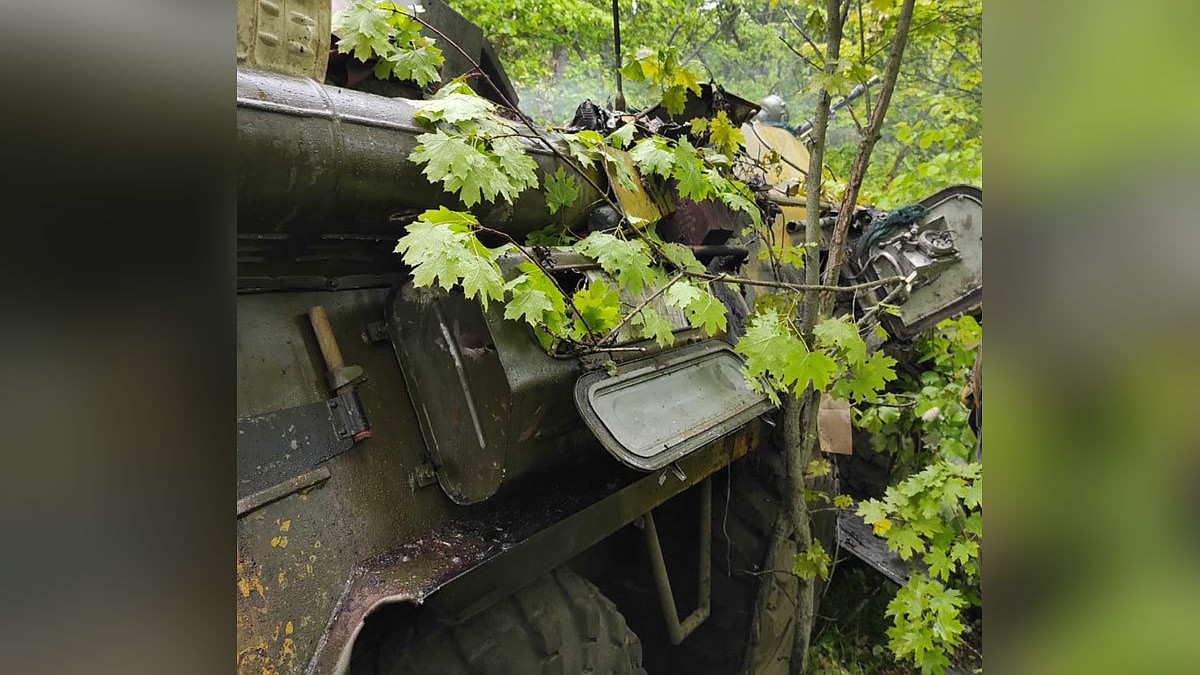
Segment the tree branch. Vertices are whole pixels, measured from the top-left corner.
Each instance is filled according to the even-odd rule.
[[[481,67],[479,63],[456,42],[450,38],[441,31],[416,15],[394,7],[389,10],[395,13],[403,13],[421,24],[436,34],[447,43],[454,47],[492,87],[501,99],[506,107],[513,111],[524,125],[533,133],[535,137],[561,161],[578,174],[592,187],[619,213],[623,213],[622,208],[608,196],[607,190],[603,189],[580,167],[566,157],[554,144],[544,137],[528,117],[522,113],[518,107],[510,101],[500,88]]]
[[[836,284],[844,257],[844,243],[874,146],[880,137],[880,131],[894,91],[911,24],[914,0],[904,0],[885,70],[878,99],[868,124],[867,131],[858,147],[828,247],[828,261],[824,275],[825,285]],[[832,307],[833,297],[831,293],[821,293],[819,311],[823,312]]]
[[[592,330],[578,308],[574,305],[571,295],[567,293],[557,280],[538,258],[533,255],[507,233],[481,225],[477,225],[476,230],[500,236],[516,247],[520,253],[546,275],[562,295],[566,303],[583,325],[588,335],[592,335]]]
[[[809,291],[815,291],[835,293],[853,292],[894,283],[907,282],[909,278],[901,276],[894,276],[847,286],[816,284],[796,284],[784,282],[748,278],[735,276],[724,273],[716,274],[693,272],[684,272],[684,276],[718,282],[727,282],[742,285],[766,287],[802,292]]]
[[[625,316],[610,331],[598,344],[603,344],[615,338],[621,328],[637,314],[645,308],[648,304],[661,295],[672,285],[685,275],[685,271],[680,271],[664,285],[644,300]]]

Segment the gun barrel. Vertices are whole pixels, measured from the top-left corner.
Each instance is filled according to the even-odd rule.
[[[237,67],[237,227],[239,235],[311,235],[315,233],[400,234],[398,226],[388,218],[438,207],[462,208],[457,199],[429,181],[408,157],[424,129],[412,119],[416,109],[411,102],[320,84],[314,80]],[[513,204],[479,204],[471,211],[488,225],[519,236],[551,222],[543,191],[534,189],[524,191]],[[526,147],[544,175],[566,164],[538,141],[529,141]],[[570,223],[600,196],[582,180],[580,198],[560,216]]]

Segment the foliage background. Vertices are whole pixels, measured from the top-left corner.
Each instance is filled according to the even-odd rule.
[[[982,0],[917,0],[914,11],[913,28],[883,135],[875,150],[861,201],[889,208],[913,202],[943,186],[962,182],[982,186]],[[771,93],[785,100],[793,126],[801,123],[815,108],[812,70],[802,58],[814,59],[813,50],[800,31],[816,40],[823,29],[817,6],[799,0],[657,0],[653,2],[622,2],[621,26],[623,55],[627,60],[640,45],[677,48],[685,61],[735,94],[756,102]],[[450,0],[451,5],[480,25],[492,41],[521,98],[521,108],[549,126],[568,124],[576,105],[587,98],[608,105],[614,93],[611,3],[601,0]],[[864,50],[855,41],[849,58],[867,57],[868,68],[846,67],[843,92],[880,70],[899,3],[894,0],[856,0],[850,6],[847,40],[860,41],[857,19],[861,8]],[[866,124],[868,98],[855,102],[852,116],[844,110],[830,119],[828,163],[834,187],[848,172],[857,138],[854,117]],[[627,103],[635,106],[656,102],[645,86],[624,81]]]

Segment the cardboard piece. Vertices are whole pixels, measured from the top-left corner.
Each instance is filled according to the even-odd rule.
[[[838,399],[823,395],[818,414],[818,433],[821,450],[826,453],[841,454],[847,455],[852,454],[852,434],[849,401]]]

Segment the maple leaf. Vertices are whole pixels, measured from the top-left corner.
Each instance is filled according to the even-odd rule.
[[[684,86],[673,86],[665,89],[662,94],[662,103],[670,116],[681,114],[685,107],[686,99]]]
[[[499,193],[509,202],[513,202],[523,189],[537,187],[538,183],[536,162],[526,154],[524,146],[515,138],[511,137],[492,139],[490,147],[496,165],[504,180],[497,181]]]
[[[641,170],[647,173],[664,177],[669,177],[674,161],[674,155],[667,147],[664,140],[649,137],[636,143],[630,154]]]
[[[811,543],[804,552],[797,554],[794,560],[792,570],[795,575],[808,579],[819,576],[824,580],[828,580],[829,573],[830,557],[819,540],[814,537]]]
[[[702,290],[699,298],[691,302],[686,308],[686,312],[689,323],[696,328],[701,328],[708,336],[713,336],[726,329],[727,322],[726,313],[726,307],[713,295],[706,290]]]
[[[929,574],[940,579],[948,581],[955,568],[953,561],[947,556],[946,551],[938,548],[934,548],[925,553],[923,557],[924,562],[928,565]]]
[[[442,121],[453,124],[476,120],[488,116],[494,109],[494,104],[470,92],[466,84],[452,88],[448,85],[442,88],[434,98],[423,100],[416,100],[409,102],[418,110],[413,114],[414,119],[431,124],[435,122]]]
[[[440,79],[438,68],[445,61],[441,51],[432,46],[432,41],[427,38],[419,38],[412,48],[402,48],[387,56],[386,61],[390,66],[393,74],[402,79],[415,81],[421,87]]]
[[[575,244],[574,248],[580,252],[597,261],[605,272],[615,277],[618,283],[635,295],[639,293],[647,282],[653,281],[655,273],[644,243],[639,240],[627,241],[605,232],[593,232],[586,238]]]
[[[693,284],[689,281],[681,279],[670,286],[664,293],[664,300],[668,305],[679,309],[684,310],[693,302],[701,297],[701,291]]]
[[[854,499],[848,495],[841,494],[834,497],[833,503],[835,507],[843,509],[850,508],[854,503]]]
[[[620,148],[624,148],[632,143],[634,134],[636,129],[633,123],[626,123],[615,131],[610,134],[609,138],[617,142]]]
[[[889,533],[887,539],[889,548],[898,553],[903,560],[907,560],[915,553],[923,553],[925,550],[925,544],[915,531],[906,527],[895,527]]]
[[[734,210],[743,212],[749,215],[755,227],[758,228],[762,226],[761,213],[757,205],[753,200],[733,191],[721,192],[719,196],[721,201]],[[801,267],[804,265],[797,265]]]
[[[704,265],[700,263],[690,249],[677,243],[671,242],[667,242],[659,245],[659,252],[679,269],[696,273],[703,273],[705,269]]]
[[[543,291],[531,288],[527,285],[522,284],[513,289],[512,296],[505,306],[504,316],[506,319],[517,320],[523,319],[531,325],[535,326],[543,323],[544,314],[553,309],[551,301]]]
[[[844,355],[851,366],[862,364],[866,358],[866,344],[859,336],[857,327],[846,316],[826,318],[815,326],[813,332],[819,346],[839,351]]]
[[[707,132],[708,126],[708,120],[702,117],[692,118],[690,125],[690,129],[693,136],[699,137]]]
[[[460,278],[459,282],[468,298],[478,296],[484,308],[487,309],[489,299],[504,301],[504,280],[499,268],[493,260],[485,254],[459,255],[455,257],[455,265],[451,268]],[[475,238],[473,234],[469,239],[480,248],[484,248]]]
[[[600,333],[614,327],[620,320],[620,301],[618,291],[609,288],[603,281],[596,280],[589,284],[587,288],[576,292],[573,296],[573,304],[582,317],[583,323],[595,333]],[[576,333],[582,334],[584,328],[582,325]]]
[[[896,363],[895,359],[885,355],[881,352],[874,352],[861,363],[851,367],[851,377],[846,382],[847,393],[850,397],[860,400],[868,399],[875,391],[883,389],[887,382],[897,378],[891,367]]]
[[[374,54],[386,54],[392,49],[391,37],[394,31],[388,20],[388,12],[379,8],[374,0],[358,0],[333,15],[331,30],[339,36],[338,52],[345,54],[353,53],[354,57],[360,61],[367,61]]]
[[[642,338],[653,339],[661,347],[669,346],[674,340],[674,326],[657,311],[649,307],[645,307],[630,319],[630,325],[637,329],[637,335]]]
[[[602,146],[607,166],[611,172],[610,176],[615,174],[618,183],[627,190],[637,190],[637,180],[629,165],[617,154],[621,151],[606,146]]]
[[[875,524],[887,518],[888,513],[884,503],[876,499],[868,499],[861,502],[856,512],[857,515],[861,517],[866,524]]]
[[[416,164],[426,164],[423,173],[432,182],[442,182],[448,191],[453,192],[470,179],[487,181],[487,176],[481,176],[479,172],[486,172],[490,167],[489,158],[461,136],[447,134],[444,130],[439,129],[431,133],[427,133],[417,136],[418,144],[408,158]],[[478,201],[477,197],[471,202],[464,195],[464,202],[469,206]],[[473,191],[478,195],[478,187]]]
[[[678,181],[677,190],[681,196],[697,201],[705,199],[711,191],[711,187],[705,176],[705,168],[703,164],[696,156],[696,149],[685,139],[680,139],[673,152],[671,176]]]
[[[601,152],[598,147],[580,136],[583,132],[575,134],[562,134],[561,137],[565,143],[568,153],[584,168],[591,166],[602,157]]]
[[[778,383],[782,378],[790,356],[803,348],[803,344],[796,346],[799,340],[783,322],[782,318],[775,309],[768,309],[755,314],[749,322],[744,335],[740,338],[735,346],[735,350],[745,358],[746,372],[751,379],[762,378]]]
[[[407,234],[398,240],[395,252],[402,254],[405,263],[412,267],[414,284],[419,287],[436,284],[447,290],[460,282],[467,297],[477,296],[486,309],[489,299],[504,300],[504,282],[492,252],[481,244],[469,229],[478,222],[472,215],[441,208],[423,213],[419,219],[406,227]]]
[[[579,197],[579,184],[575,177],[566,174],[563,168],[559,167],[555,174],[546,176],[545,189],[545,195],[547,206],[551,214],[573,204]]]
[[[732,125],[725,111],[720,111],[709,125],[709,139],[720,151],[728,156],[734,155],[741,146],[745,144],[745,139],[741,130]]]
[[[820,352],[808,351],[798,358],[792,358],[785,367],[783,381],[792,385],[795,391],[800,392],[811,382],[814,389],[823,390],[831,383],[834,375],[838,369],[836,362],[830,357]]]

